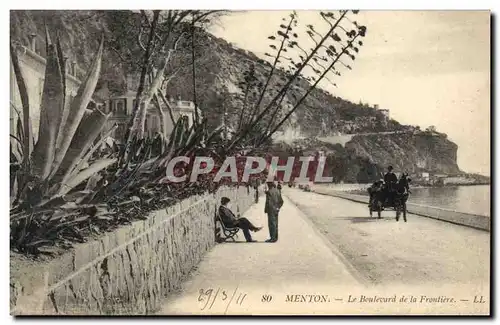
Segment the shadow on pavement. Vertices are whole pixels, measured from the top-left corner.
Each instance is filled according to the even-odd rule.
[[[394,217],[383,217],[383,216],[379,219],[376,216],[372,217],[340,217],[335,219],[344,220],[349,220],[353,223],[361,223],[383,221],[392,220],[396,218]]]

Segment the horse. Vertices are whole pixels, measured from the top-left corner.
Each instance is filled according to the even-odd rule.
[[[406,202],[407,202],[410,193],[409,185],[411,181],[407,173],[403,173],[398,182],[395,189],[396,190],[394,200],[394,207],[396,211],[396,221],[399,221],[400,215],[402,211],[404,222],[407,222],[406,214],[407,210]]]
[[[406,173],[404,172],[398,182],[393,187],[392,198],[392,202],[389,202],[389,191],[382,181],[375,182],[368,190],[370,196],[369,209],[371,218],[373,212],[376,211],[380,220],[381,217],[381,212],[386,207],[392,207],[396,212],[396,220],[398,222],[402,211],[404,221],[407,222],[406,215],[406,203],[410,193],[409,188],[409,184],[411,180]]]

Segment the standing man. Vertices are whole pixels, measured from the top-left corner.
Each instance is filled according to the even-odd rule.
[[[259,182],[258,180],[254,180],[253,183],[253,187],[255,191],[255,203],[258,203],[259,199]]]
[[[283,204],[283,200],[280,192],[275,186],[274,182],[267,182],[268,188],[266,192],[265,212],[268,216],[268,224],[270,236],[271,238],[265,241],[273,243],[278,240],[278,218],[279,210]]]

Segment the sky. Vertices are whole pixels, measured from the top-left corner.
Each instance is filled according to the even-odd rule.
[[[337,88],[325,83],[323,87],[336,96],[356,102],[378,104],[380,108],[389,109],[391,117],[404,124],[419,125],[422,129],[434,124],[438,131],[446,133],[450,139],[458,145],[458,165],[464,171],[490,175],[490,14],[486,11],[363,11],[356,15],[351,15],[350,19],[367,26],[367,36],[363,39],[364,45],[352,66],[353,71],[347,71],[335,79]],[[275,32],[283,17],[288,15],[290,11],[247,11],[232,13],[221,18],[219,24],[212,26],[212,32],[241,48],[251,51],[263,58],[269,47],[267,37]],[[321,28],[321,19],[318,11],[298,11],[299,29],[305,31],[305,25],[312,24]]]

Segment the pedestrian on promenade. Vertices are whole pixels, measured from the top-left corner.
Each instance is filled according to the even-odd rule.
[[[256,180],[254,183],[255,195],[255,203],[258,203],[259,199],[259,184]]]
[[[266,242],[276,242],[278,239],[278,217],[279,211],[283,204],[283,200],[280,192],[275,186],[274,182],[267,182],[268,188],[266,192],[265,212],[268,216],[268,224],[270,236],[270,239],[266,240]]]
[[[252,224],[247,218],[242,218],[236,217],[229,207],[230,199],[226,197],[221,197],[221,205],[219,208],[219,214],[225,226],[231,228],[237,227],[243,230],[245,238],[247,242],[256,242],[252,238],[250,232],[251,231],[255,232],[260,231],[263,227],[257,227]]]

